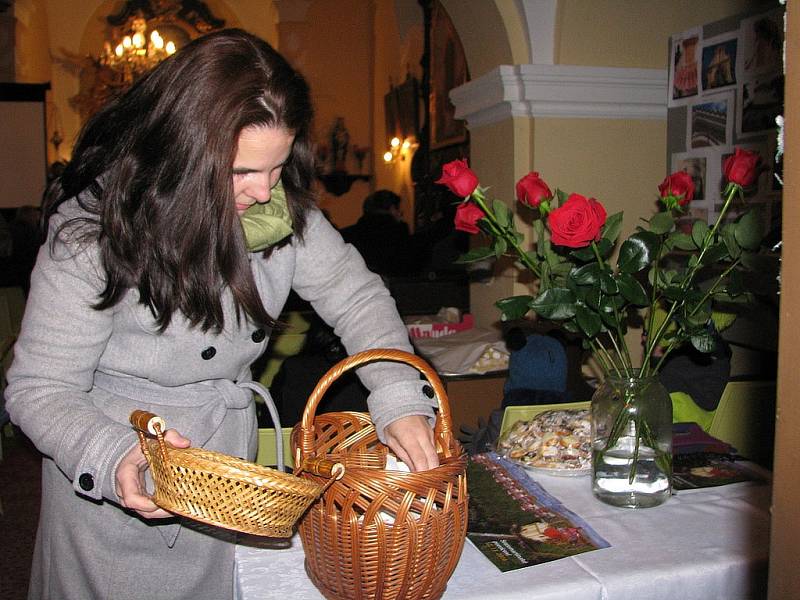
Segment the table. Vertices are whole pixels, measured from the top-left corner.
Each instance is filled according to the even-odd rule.
[[[536,475],[536,480],[610,543],[611,547],[503,574],[468,542],[442,599],[447,600],[559,600],[566,598],[577,600],[656,600],[663,599],[700,600],[719,599],[730,600],[765,597],[769,541],[770,485],[749,482],[719,487],[677,492],[669,501],[659,507],[636,510],[616,508],[601,503],[592,497],[588,477],[571,478]],[[254,600],[289,597],[295,600],[319,600],[323,598],[307,577],[303,564],[304,556],[299,538],[295,535],[288,549],[274,550],[237,546],[236,600]]]

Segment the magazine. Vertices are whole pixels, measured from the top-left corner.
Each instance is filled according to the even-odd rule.
[[[470,486],[468,540],[477,548],[499,569],[504,572],[543,563],[610,546],[579,517],[567,509],[535,481],[531,479],[521,467],[491,452],[471,457],[467,469],[467,475]]]
[[[719,486],[748,481],[763,483],[768,480],[762,474],[740,462],[736,462],[734,455],[705,452],[690,454],[674,454],[673,459],[673,490],[678,491]]]

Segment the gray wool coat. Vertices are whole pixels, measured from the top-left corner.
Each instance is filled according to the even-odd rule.
[[[225,328],[221,333],[203,332],[176,315],[168,329],[159,335],[150,311],[139,303],[137,291],[130,291],[117,306],[100,312],[92,308],[105,284],[97,247],[57,244],[54,256],[44,244],[31,278],[31,287],[13,364],[8,372],[7,407],[12,419],[44,453],[42,503],[29,598],[59,600],[184,598],[218,600],[233,596],[234,543],[231,534],[197,525],[187,519],[147,521],[121,508],[115,489],[115,470],[121,458],[138,442],[127,417],[136,408],[154,412],[198,446],[253,460],[256,452],[257,429],[252,392],[236,384],[251,380],[249,365],[264,351],[270,334],[245,321],[237,325],[230,297],[225,298]],[[279,315],[291,288],[311,303],[320,316],[332,326],[350,353],[370,348],[391,347],[411,351],[407,335],[393,301],[381,281],[317,210],[312,210],[303,242],[294,239],[265,259],[261,254],[251,254],[251,269],[269,315]],[[360,368],[359,375],[371,392],[368,405],[381,438],[385,425],[402,416],[421,414],[433,418],[432,401],[424,395],[418,373],[405,365],[381,363]],[[78,214],[77,202],[68,202],[51,221],[51,231],[66,216]]]

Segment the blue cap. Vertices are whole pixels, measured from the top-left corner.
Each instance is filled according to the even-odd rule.
[[[567,367],[567,360],[565,348],[559,340],[553,337],[537,334],[532,334],[527,336],[525,345],[517,350],[512,350],[509,360],[509,374],[504,386],[504,393],[515,389],[548,390],[562,392],[566,391]]]

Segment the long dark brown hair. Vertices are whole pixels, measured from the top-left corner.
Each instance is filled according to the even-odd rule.
[[[232,292],[238,320],[242,311],[256,323],[271,326],[277,324],[262,305],[249,265],[243,233],[233,201],[232,170],[240,130],[250,126],[280,127],[296,135],[292,152],[281,173],[296,234],[302,238],[308,208],[314,203],[310,190],[314,174],[314,160],[309,135],[313,112],[307,82],[268,43],[241,30],[227,29],[200,37],[160,64],[122,96],[107,105],[87,122],[79,137],[70,162],[45,197],[44,216],[47,221],[64,201],[74,197],[90,216],[65,222],[57,232],[61,238],[67,226],[78,231],[82,240],[97,241],[107,281],[95,308],[100,310],[115,306],[129,289],[138,289],[140,302],[150,308],[162,332],[178,310],[194,326],[221,331],[224,325],[221,296],[227,288]]]

